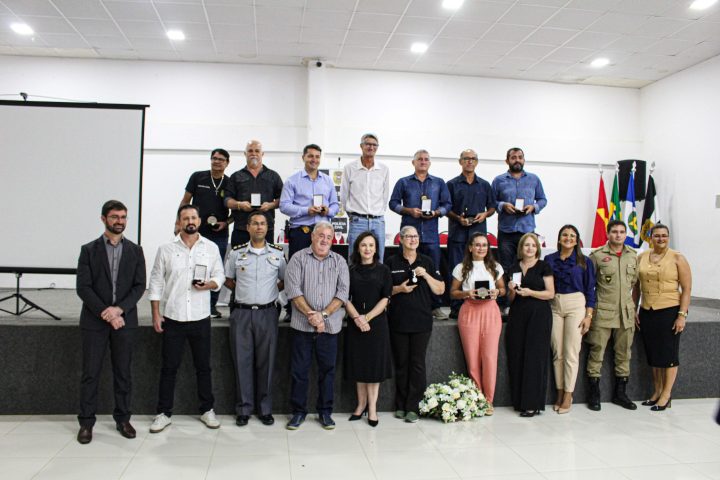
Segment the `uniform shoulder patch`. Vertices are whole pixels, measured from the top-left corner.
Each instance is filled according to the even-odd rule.
[[[249,242],[246,243],[234,246],[232,249],[233,250],[238,250],[247,247],[249,244]]]
[[[283,251],[283,247],[282,246],[277,244],[267,242],[268,246],[277,250]]]

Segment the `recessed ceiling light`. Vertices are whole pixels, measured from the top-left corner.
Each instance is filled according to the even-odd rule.
[[[689,8],[695,10],[703,10],[708,8],[715,4],[718,0],[695,0],[690,6]]]
[[[32,28],[28,25],[23,23],[15,23],[11,24],[11,29],[15,32],[21,35],[32,35],[34,32]]]
[[[606,58],[597,58],[591,62],[591,66],[595,68],[601,68],[607,66],[610,62],[610,60]]]
[[[446,9],[451,9],[455,10],[461,7],[464,2],[464,0],[444,0],[442,4],[442,7]]]
[[[174,40],[183,40],[186,38],[185,37],[184,33],[180,30],[169,30],[166,32],[169,39]]]
[[[425,53],[427,51],[428,47],[429,46],[425,43],[421,42],[416,42],[411,45],[411,52],[419,54]]]

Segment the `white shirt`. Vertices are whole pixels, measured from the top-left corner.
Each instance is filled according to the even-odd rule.
[[[465,291],[475,290],[475,281],[489,281],[490,288],[491,290],[496,288],[495,281],[503,275],[504,271],[502,267],[498,262],[496,265],[496,269],[498,273],[496,278],[492,278],[491,274],[486,269],[483,261],[473,261],[473,268],[470,272],[466,281],[462,283],[462,290]],[[462,282],[462,262],[453,268],[452,277]]]
[[[191,249],[186,246],[178,234],[173,242],[165,244],[159,247],[151,273],[149,287],[149,300],[161,302],[160,308],[163,316],[176,321],[197,321],[210,317],[210,291],[193,289],[192,282],[196,265],[203,265],[207,267],[206,281],[214,281],[218,287],[214,291],[219,291],[224,282],[225,278],[222,262],[217,245],[201,235]]]
[[[366,215],[383,216],[387,208],[389,197],[389,170],[387,166],[375,160],[374,166],[369,169],[363,166],[359,158],[344,167],[340,191],[340,201],[345,211]]]

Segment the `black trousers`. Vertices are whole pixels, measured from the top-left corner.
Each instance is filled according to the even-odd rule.
[[[129,421],[131,414],[130,410],[131,390],[131,366],[132,348],[136,329],[126,328],[115,330],[108,324],[106,328],[99,330],[81,329],[82,347],[82,371],[80,397],[80,413],[77,418],[82,427],[92,427],[96,420],[98,389],[100,376],[106,351],[110,347],[113,376],[113,386],[115,405],[113,412],[113,417],[117,423]]]
[[[162,345],[162,364],[159,389],[159,398],[157,408],[157,413],[163,413],[168,416],[172,416],[177,371],[181,363],[186,339],[190,346],[196,374],[199,404],[199,412],[203,413],[213,408],[214,400],[212,389],[211,368],[210,364],[211,352],[211,330],[209,318],[198,321],[192,321],[180,322],[166,318],[163,324]]]
[[[407,412],[419,413],[419,403],[422,399],[426,385],[426,366],[425,361],[427,349],[432,331],[414,333],[391,332],[390,337],[394,362],[396,390],[395,397],[395,409]]]

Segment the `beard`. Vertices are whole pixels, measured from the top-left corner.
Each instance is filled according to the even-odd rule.
[[[198,229],[196,225],[192,224],[187,224],[183,229],[183,231],[187,234],[192,234],[196,233]]]
[[[123,233],[125,229],[125,225],[117,223],[118,224],[110,225],[106,224],[106,229],[110,232],[114,234],[119,234]]]
[[[524,168],[524,165],[520,163],[514,163],[510,166],[510,170],[513,172],[522,172]]]

